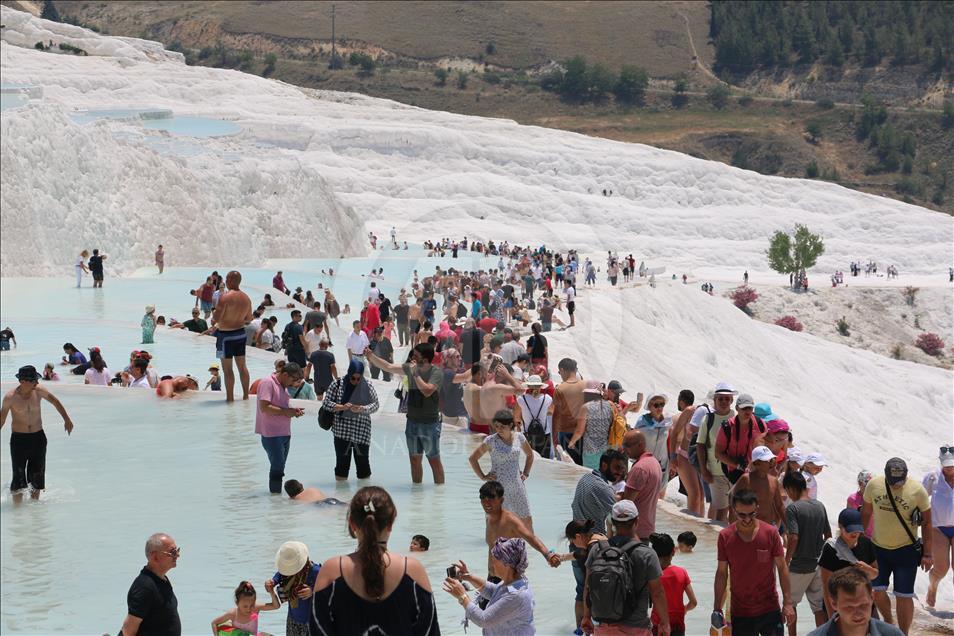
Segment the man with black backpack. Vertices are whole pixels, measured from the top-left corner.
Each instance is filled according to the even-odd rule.
[[[515,418],[522,423],[523,432],[532,448],[544,458],[551,458],[553,449],[552,434],[553,401],[552,397],[542,392],[545,384],[539,375],[531,375],[524,384],[526,392],[522,395],[516,398],[516,411]]]
[[[719,382],[713,393],[713,401],[714,409],[706,415],[701,424],[695,441],[697,464],[704,481],[710,487],[711,499],[708,514],[709,519],[725,521],[728,519],[729,501],[729,494],[732,484],[722,470],[722,463],[716,455],[716,444],[717,436],[723,424],[735,414],[731,407],[737,393],[728,383]]]
[[[613,505],[611,516],[615,531],[614,536],[607,541],[599,541],[591,547],[585,564],[584,609],[581,627],[585,633],[649,636],[653,633],[649,614],[650,600],[661,620],[656,631],[657,636],[669,636],[671,631],[667,603],[660,579],[662,572],[658,557],[652,548],[641,542],[635,533],[638,511],[633,501],[621,500]],[[599,624],[594,631],[594,620]]]

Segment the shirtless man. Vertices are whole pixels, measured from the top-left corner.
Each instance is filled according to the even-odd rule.
[[[548,549],[542,541],[529,530],[524,522],[512,512],[503,509],[504,488],[498,481],[487,481],[480,487],[479,494],[481,505],[486,514],[486,524],[485,537],[488,548],[488,573],[493,574],[491,564],[490,549],[499,537],[512,538],[522,538],[535,549],[542,554],[551,567],[558,567],[561,561],[560,555]]]
[[[512,395],[521,395],[525,389],[506,369],[499,357],[486,357],[472,368],[471,382],[465,386],[463,398],[464,404],[471,422],[472,429],[481,432],[490,432],[490,426],[495,412],[507,408],[506,397]]]
[[[247,368],[245,358],[246,339],[245,326],[252,321],[252,304],[249,296],[240,290],[241,276],[240,272],[233,270],[226,275],[226,286],[229,291],[221,295],[212,315],[212,322],[215,327],[216,347],[216,356],[222,360],[226,398],[227,403],[234,400],[234,372],[232,364],[233,357],[238,370],[243,392],[243,400],[249,399],[249,372]]]
[[[189,390],[198,391],[199,389],[198,381],[194,378],[190,376],[176,376],[176,378],[161,380],[156,389],[157,395],[161,398],[176,398],[182,393]]]
[[[331,504],[343,504],[344,502],[334,498],[327,497],[320,489],[313,487],[305,487],[297,480],[291,479],[285,481],[284,486],[285,491],[291,500],[301,503]]]
[[[691,420],[696,408],[693,404],[695,395],[690,391],[684,388],[679,394],[677,402],[679,414],[673,419],[674,423],[670,434],[671,446],[675,450],[670,457],[670,466],[675,465],[680,480],[687,493],[687,507],[689,512],[694,515],[700,517],[704,516],[705,501],[699,473],[689,461],[688,452],[692,435],[694,431],[691,425]]]
[[[34,366],[25,366],[20,368],[16,375],[20,385],[7,393],[3,398],[0,410],[0,429],[6,422],[8,413],[12,412],[12,432],[10,442],[10,448],[13,471],[13,478],[10,488],[15,503],[21,503],[24,489],[31,487],[31,499],[39,500],[40,492],[45,488],[45,467],[47,440],[42,425],[40,399],[44,399],[53,405],[64,420],[64,427],[69,436],[74,427],[72,421],[61,402],[45,388],[38,386],[40,376]]]
[[[778,478],[770,474],[775,464],[775,454],[765,446],[759,446],[753,449],[749,471],[742,475],[734,487],[733,491],[751,490],[755,492],[758,500],[758,507],[757,518],[778,528],[785,519],[785,509],[783,505]]]

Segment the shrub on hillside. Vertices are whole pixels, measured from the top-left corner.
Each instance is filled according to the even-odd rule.
[[[749,305],[757,301],[759,297],[755,289],[745,285],[735,289],[730,295],[734,305],[747,313],[751,313]]]
[[[919,335],[914,344],[925,353],[932,356],[937,356],[941,354],[945,345],[944,341],[935,333],[927,332]]]
[[[753,98],[749,95],[743,95],[738,98],[738,104],[743,107],[747,107],[753,103]]]
[[[849,336],[850,334],[849,328],[850,326],[845,317],[841,317],[836,323],[836,327],[839,333],[843,336]]]
[[[807,164],[805,172],[807,178],[811,178],[813,179],[819,177],[819,168],[816,161],[814,159]]]
[[[799,332],[803,331],[803,325],[798,321],[796,317],[790,315],[786,315],[776,320],[775,324],[795,332]]]
[[[820,98],[815,103],[816,107],[827,110],[833,109],[835,105],[833,100],[829,98]]]
[[[722,84],[714,86],[707,91],[707,99],[714,108],[718,110],[724,109],[728,103],[730,92],[728,88]]]
[[[446,68],[439,68],[434,70],[434,74],[437,86],[445,86],[449,73]]]

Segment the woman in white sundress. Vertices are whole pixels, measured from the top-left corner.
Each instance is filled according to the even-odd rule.
[[[483,481],[497,481],[504,487],[503,509],[513,513],[525,522],[531,533],[533,532],[531,514],[524,481],[529,475],[534,459],[534,454],[529,443],[522,433],[515,431],[512,413],[506,409],[495,412],[492,424],[496,433],[486,437],[481,445],[471,454],[469,461],[476,475]],[[479,458],[488,452],[491,456],[491,472],[485,474],[480,467]],[[525,463],[521,471],[520,464],[521,452],[526,455]]]

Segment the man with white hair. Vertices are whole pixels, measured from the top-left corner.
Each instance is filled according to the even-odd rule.
[[[127,602],[128,612],[121,629],[122,636],[135,636],[139,634],[164,634],[173,636],[181,634],[181,624],[177,608],[177,599],[167,575],[168,571],[176,567],[181,550],[170,536],[164,533],[155,533],[148,538],[145,547],[147,563],[133,582],[127,594]]]
[[[716,455],[716,439],[722,424],[734,415],[732,404],[737,392],[728,383],[720,382],[713,391],[714,410],[708,414],[700,426],[696,442],[698,461],[704,482],[710,485],[711,499],[708,514],[709,519],[725,521],[728,519],[729,501],[729,494],[732,484],[722,470],[721,462]]]

